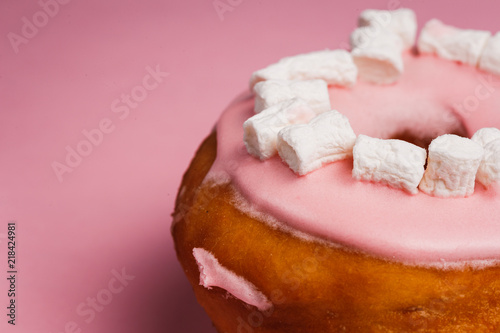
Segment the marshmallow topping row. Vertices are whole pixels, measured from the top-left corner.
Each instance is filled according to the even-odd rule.
[[[433,140],[428,153],[422,148],[401,140],[371,138],[364,135],[356,136],[345,116],[331,109],[327,85],[352,86],[358,76],[364,80],[379,84],[389,84],[395,82],[403,72],[402,53],[414,45],[417,27],[415,15],[410,9],[400,9],[395,11],[363,10],[358,22],[359,27],[351,35],[352,51],[328,50],[284,58],[277,63],[253,73],[249,84],[255,95],[255,115],[244,123],[244,141],[248,152],[259,159],[264,160],[278,154],[296,174],[304,175],[332,162],[353,156],[353,174],[355,179],[382,183],[415,194],[419,189],[428,194],[441,197],[464,197],[473,194],[476,179],[486,187],[500,180],[500,130],[493,128],[480,129],[470,140],[454,135],[443,135]],[[420,53],[433,53],[443,58],[472,65],[500,75],[500,33],[492,37],[487,31],[464,30],[445,25],[437,20],[431,20],[423,27],[418,43]]]
[[[417,32],[417,22],[415,14],[412,10],[403,8],[396,10],[366,10],[361,13],[358,22],[358,28],[353,31],[350,37],[351,52],[343,50],[324,50],[284,58],[279,61],[253,73],[249,84],[252,91],[258,82],[269,80],[306,80],[319,79],[323,80],[329,85],[335,85],[349,87],[355,84],[357,77],[376,84],[390,84],[396,82],[404,70],[402,54],[414,46]],[[417,43],[419,52],[423,54],[434,54],[445,59],[475,66],[482,70],[500,75],[500,32],[494,36],[488,31],[461,29],[445,24],[435,18],[426,23],[422,30]]]

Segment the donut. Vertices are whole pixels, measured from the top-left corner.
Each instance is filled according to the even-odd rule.
[[[250,81],[253,92],[244,92],[223,112],[214,130],[200,146],[182,180],[173,215],[172,232],[178,258],[199,302],[208,314],[218,332],[494,332],[500,331],[500,194],[495,173],[500,154],[495,128],[500,128],[500,77],[495,64],[500,64],[500,50],[494,55],[496,37],[488,33],[452,28],[434,19],[427,23],[420,35],[417,48],[413,48],[412,11],[366,11],[361,14],[357,31],[351,37],[354,72],[343,61],[341,71],[327,78],[322,74],[323,66],[331,72],[328,63],[308,71],[289,63],[303,63],[304,57],[285,59],[277,64],[288,64],[288,73],[280,65],[254,73]],[[308,80],[311,73],[325,82],[329,100],[335,111],[324,111],[317,93],[302,107],[298,123],[280,128],[276,152],[254,151],[245,136],[245,123],[255,115],[258,108],[269,109],[268,100],[256,91],[267,82],[295,82]],[[296,126],[298,133],[307,132],[309,140],[320,127],[307,128],[314,120],[328,113],[342,123],[342,139],[334,158],[318,158],[311,163],[298,152],[300,135],[292,136],[292,149],[285,142],[291,126]],[[392,18],[370,46],[359,46],[359,33],[385,15]],[[286,95],[284,105],[298,105],[287,95],[273,92],[271,98],[275,104]],[[413,155],[417,157],[414,170],[406,167]],[[372,173],[367,166],[374,160],[379,168]],[[292,163],[287,159],[289,154],[298,156]],[[384,151],[383,158],[369,154]],[[348,123],[355,136],[344,130]]]

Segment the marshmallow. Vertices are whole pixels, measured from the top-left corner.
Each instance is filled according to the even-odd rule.
[[[376,30],[369,26],[357,28],[352,34],[350,38],[352,50],[352,55],[355,63],[358,68],[360,78],[370,82],[381,84],[388,84],[393,83],[399,78],[403,71],[403,62],[402,53],[404,45],[402,39],[395,33],[385,30]]]
[[[375,10],[371,9],[365,10],[361,13],[358,22],[358,27],[370,26],[376,29],[387,30],[396,34],[399,35],[403,42],[405,48],[411,48],[415,43],[417,31],[417,22],[415,13],[409,9],[401,8],[393,11],[383,10]]]
[[[481,55],[479,62],[479,69],[498,75],[500,75],[500,31],[488,40],[488,41]]]
[[[496,128],[483,128],[479,130],[472,136],[472,140],[481,145],[484,149],[484,155],[477,172],[476,179],[478,181],[486,187],[490,186],[492,183],[500,180],[500,130]]]
[[[429,146],[428,161],[427,168],[419,187],[424,192],[431,195],[439,197],[463,197],[471,195],[474,191],[475,179],[477,171],[483,157],[483,148],[475,142],[469,139],[450,134],[445,134],[434,139]]]
[[[431,19],[424,27],[421,32],[418,42],[418,48],[421,53],[428,53],[435,54],[444,59],[456,61],[474,66],[477,66],[480,57],[487,42],[492,34],[488,31],[461,29],[446,25],[436,19]]]
[[[250,154],[264,160],[278,153],[276,148],[278,133],[283,127],[293,124],[306,123],[316,116],[315,112],[310,108],[304,100],[298,98],[294,98],[274,105],[253,116],[243,123],[244,132],[244,140],[247,150]]]
[[[484,155],[478,170],[476,177],[477,181],[484,185],[486,187],[490,186],[492,183],[500,181],[500,139],[496,139],[485,145],[484,150]]]
[[[346,117],[337,111],[333,110],[315,117],[307,124],[292,125],[284,128],[278,133],[278,142],[277,146],[278,152],[284,162],[286,162],[293,171],[300,175],[304,175],[319,168],[328,163],[347,158],[352,155],[352,150],[356,137]]]
[[[282,80],[269,80],[256,83],[254,89],[255,95],[255,112],[258,113],[261,111],[281,102],[298,97],[306,101],[309,105],[317,114],[331,110],[328,87],[325,81],[321,80],[290,81]]]
[[[393,139],[388,140],[373,138],[363,135],[359,135],[353,149],[353,169],[352,174],[355,179],[382,183],[398,189],[402,189],[412,194],[418,193],[418,186],[424,174],[424,167],[427,155],[425,149],[405,141]]]
[[[344,50],[325,50],[283,58],[278,62],[253,73],[249,83],[251,91],[257,82],[273,79],[282,80],[298,80],[321,79],[332,85],[347,86],[351,86],[356,82],[357,74],[357,69],[353,62],[351,54]]]
[[[472,140],[479,144],[484,148],[488,143],[496,139],[500,139],[500,130],[496,128],[483,128],[479,130],[472,136],[471,140]]]

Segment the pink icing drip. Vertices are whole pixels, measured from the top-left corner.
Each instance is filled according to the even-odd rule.
[[[382,185],[355,181],[351,177],[352,159],[334,163],[303,177],[297,177],[277,156],[262,162],[246,153],[243,143],[242,123],[253,114],[253,98],[247,95],[232,103],[218,122],[218,155],[208,177],[216,177],[221,174],[229,175],[237,189],[258,210],[270,215],[297,230],[375,255],[408,263],[425,264],[441,262],[500,259],[500,193],[495,188],[487,190],[477,183],[475,194],[468,198],[446,199],[432,197],[422,193],[413,196]],[[395,85],[380,86],[359,82],[351,89],[330,87],[331,106],[347,116],[356,134],[387,138],[404,129],[436,135],[448,131],[461,121],[470,135],[482,127],[500,127],[500,79],[467,66],[439,59],[433,56],[414,56],[405,54],[405,73]]]
[[[264,311],[272,307],[272,303],[251,283],[243,278],[238,276],[234,273],[221,265],[215,257],[209,252],[201,248],[194,248],[193,253],[198,265],[200,273],[200,284],[209,290],[212,287],[220,287],[239,299],[251,305],[256,306],[259,310]]]

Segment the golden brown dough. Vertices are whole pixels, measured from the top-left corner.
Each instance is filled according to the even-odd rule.
[[[267,224],[250,217],[232,205],[235,190],[230,184],[220,185],[202,183],[216,156],[216,136],[213,132],[202,144],[184,176],[176,204],[172,232],[178,257],[200,303],[209,315],[218,331],[222,333],[249,332],[425,332],[500,332],[500,266],[478,270],[470,268],[450,270],[409,266],[376,258],[357,252],[316,242],[302,240],[286,232],[272,228]],[[264,313],[233,297],[227,297],[227,292],[217,287],[208,290],[199,284],[199,270],[192,253],[194,247],[200,247],[212,252],[222,265],[251,282],[272,301],[273,307]]]

